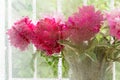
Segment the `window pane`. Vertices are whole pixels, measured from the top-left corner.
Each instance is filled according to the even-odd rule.
[[[19,77],[24,78],[28,78],[33,77],[33,72],[30,65],[32,64],[30,64],[32,57],[32,52],[33,54],[32,46],[31,46],[25,51],[20,51],[20,50],[13,47],[12,48],[12,74],[13,78],[21,78]],[[24,16],[27,16],[32,17],[32,0],[12,0],[12,26],[14,22],[18,20]]]
[[[73,12],[78,11],[78,9],[81,5],[82,7],[83,0],[63,0],[62,3],[62,7],[63,13],[66,17],[66,18],[72,14]]]

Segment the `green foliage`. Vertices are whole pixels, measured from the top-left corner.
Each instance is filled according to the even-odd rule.
[[[58,54],[50,56],[46,55],[45,52],[41,51],[36,51],[33,55],[32,53],[31,65],[30,65],[32,69],[33,73],[34,71],[34,65],[36,57],[37,59],[37,68],[38,72],[36,73],[38,73],[38,77],[46,78],[47,76],[47,78],[50,77],[48,78],[56,77],[57,79],[58,75],[58,64],[59,58],[62,58],[63,64],[62,62],[62,67],[63,77],[68,77],[68,67],[67,63],[62,56],[59,56]]]

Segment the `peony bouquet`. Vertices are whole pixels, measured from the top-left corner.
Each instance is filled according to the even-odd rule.
[[[10,43],[17,48],[18,48],[23,51],[27,49],[29,45],[29,44],[33,44],[35,46],[36,50],[37,51],[41,51],[45,52],[46,55],[50,56],[59,55],[60,51],[61,52],[63,53],[61,55],[65,58],[69,65],[71,71],[71,75],[70,80],[111,80],[111,78],[109,79],[104,75],[109,71],[112,69],[110,67],[113,61],[120,61],[120,57],[119,53],[120,49],[120,10],[118,9],[112,10],[114,11],[106,12],[102,13],[100,10],[96,10],[93,6],[89,5],[91,6],[84,6],[80,7],[78,11],[69,16],[67,20],[63,22],[63,20],[61,19],[57,20],[56,17],[45,17],[41,19],[40,18],[36,24],[31,23],[33,22],[28,18],[30,17],[24,17],[18,21],[16,21],[12,27],[7,31],[7,35],[9,36]]]

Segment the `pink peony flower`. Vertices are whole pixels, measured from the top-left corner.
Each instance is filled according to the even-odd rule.
[[[110,29],[110,34],[120,40],[120,9],[116,9],[112,11],[111,12],[106,14],[106,18],[108,22]]]
[[[62,31],[63,25],[59,23],[58,24],[55,20],[55,18],[50,19],[52,18],[43,18],[45,19],[40,19],[37,23],[35,28],[34,31],[35,34],[32,41],[35,46],[38,50],[42,50],[47,52],[48,55],[52,55],[54,53],[59,53],[63,48],[63,46],[58,43],[59,42],[57,41],[62,39]]]
[[[21,50],[25,50],[29,44],[30,43],[30,39],[32,36],[34,26],[31,22],[31,20],[27,17],[25,17],[15,23],[14,24],[11,29],[8,30],[7,33],[9,37],[10,43],[14,46],[20,49]]]
[[[65,29],[66,33],[65,35],[69,36],[70,40],[74,42],[75,43],[80,43],[84,41],[89,40],[93,37],[95,36],[95,34],[99,32],[100,27],[103,20],[103,16],[100,11],[95,11],[94,7],[92,6],[84,6],[81,8],[79,8],[79,12],[74,13],[73,15],[69,17],[67,23],[66,21],[67,28]]]

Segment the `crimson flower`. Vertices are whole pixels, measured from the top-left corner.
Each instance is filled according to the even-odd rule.
[[[106,18],[108,22],[110,29],[110,34],[120,40],[120,9],[117,9],[113,10],[110,12],[106,14]]]
[[[95,34],[99,32],[100,27],[103,20],[103,16],[100,11],[96,11],[93,6],[84,6],[81,8],[79,8],[79,12],[74,13],[73,15],[69,17],[66,23],[67,27],[66,31],[66,35],[68,35],[71,41],[78,44],[79,43],[83,42],[84,41],[90,40],[91,38],[95,36]]]
[[[32,24],[30,19],[27,17],[25,17],[20,20],[14,23],[14,24],[11,29],[8,30],[7,33],[9,36],[10,43],[14,46],[20,49],[21,50],[25,50],[28,46],[30,42],[30,38],[33,36],[31,35],[33,32],[34,25]]]
[[[40,19],[37,23],[35,29],[34,27],[34,32],[35,34],[32,40],[32,42],[38,50],[42,50],[47,52],[48,55],[52,55],[54,53],[59,53],[63,48],[63,46],[58,43],[59,42],[57,41],[62,39],[62,31],[63,25],[59,23],[61,22],[56,22],[55,18],[43,18],[45,19]]]

